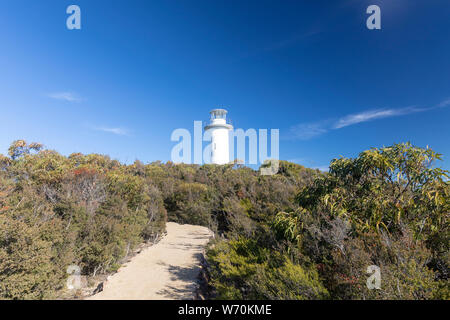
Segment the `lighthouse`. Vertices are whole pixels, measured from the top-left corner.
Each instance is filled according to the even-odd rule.
[[[210,123],[204,127],[205,131],[209,131],[211,135],[211,163],[220,165],[230,163],[229,140],[229,133],[233,128],[233,126],[227,122],[226,116],[228,112],[224,109],[215,109],[210,112]]]

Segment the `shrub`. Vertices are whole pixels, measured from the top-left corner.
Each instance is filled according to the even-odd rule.
[[[10,158],[0,156],[0,298],[11,299],[43,299],[57,297],[61,294],[67,274],[67,267],[72,264],[79,265],[84,275],[93,275],[105,272],[114,271],[138,243],[155,238],[165,231],[166,212],[161,194],[150,180],[138,170],[135,165],[125,166],[105,156],[73,154],[65,157],[53,151],[43,150],[41,144],[27,144],[23,139],[13,143],[9,150]]]
[[[328,297],[328,293],[321,283],[318,274],[313,265],[308,268],[295,264],[285,255],[263,248],[255,240],[239,239],[240,240],[222,241],[217,243],[208,252],[209,261],[211,265],[212,285],[217,289],[217,298],[222,299],[324,299]]]

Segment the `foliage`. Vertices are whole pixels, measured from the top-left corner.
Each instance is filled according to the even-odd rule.
[[[161,193],[146,177],[140,176],[134,166],[123,165],[105,156],[75,154],[65,157],[53,151],[43,150],[42,145],[19,140],[14,142],[9,149],[10,158],[1,156],[0,166],[0,298],[9,299],[43,299],[57,297],[64,286],[64,281],[68,275],[65,271],[69,265],[75,264],[81,267],[83,275],[91,275],[115,270],[137,244],[155,238],[165,230],[166,213]]]
[[[137,244],[156,239],[164,232],[166,220],[207,226],[217,234],[207,252],[212,284],[219,299],[449,299],[449,235],[450,189],[448,172],[434,165],[442,157],[429,148],[422,149],[407,143],[364,151],[354,159],[341,158],[333,160],[328,174],[281,160],[276,175],[264,176],[258,171],[238,165],[192,165],[155,162],[143,165],[139,160],[128,166],[103,155],[74,153],[67,157],[43,148],[40,144],[17,140],[10,146],[8,156],[0,155],[0,299],[44,299],[58,297],[67,276],[65,270],[69,264],[80,265],[83,274],[92,275],[116,270]],[[369,290],[366,285],[367,267],[373,265],[381,268],[381,290]]]
[[[321,283],[317,271],[312,267],[306,268],[294,263],[285,255],[262,247],[254,240],[242,239],[219,242],[207,252],[212,268],[212,284],[216,289],[218,299],[322,299],[328,297],[328,293]]]
[[[332,161],[329,175],[318,177],[313,184],[301,189],[295,199],[300,208],[278,213],[272,226],[278,241],[286,241],[296,246],[302,253],[317,264],[325,285],[334,299],[431,299],[448,295],[449,214],[450,210],[448,172],[433,165],[442,157],[429,148],[423,149],[405,143],[379,149],[375,148],[363,152],[355,159],[340,158]],[[365,284],[366,268],[374,264],[381,268],[383,283],[381,290],[369,291]]]

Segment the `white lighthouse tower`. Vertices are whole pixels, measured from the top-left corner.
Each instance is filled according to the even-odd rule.
[[[210,112],[211,117],[210,119],[210,123],[205,127],[205,131],[210,131],[211,135],[211,163],[216,164],[226,164],[230,162],[229,143],[229,132],[233,129],[232,125],[227,123],[226,116],[228,112],[224,109],[215,109]]]

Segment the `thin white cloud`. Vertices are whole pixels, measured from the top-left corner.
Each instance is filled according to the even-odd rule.
[[[443,101],[437,106],[440,108],[450,106],[450,99],[448,99]]]
[[[347,115],[336,120],[326,120],[318,122],[298,124],[290,128],[290,138],[300,140],[308,140],[322,135],[331,130],[338,130],[353,125],[370,121],[386,118],[406,115],[414,113],[430,111],[439,108],[450,106],[450,98],[433,107],[425,108],[409,107],[397,109],[380,109],[364,111],[359,113]]]
[[[315,137],[319,136],[327,132],[328,131],[327,126],[327,122],[317,122],[315,123],[307,123],[299,124],[294,126],[290,129],[292,136],[293,139],[304,140],[308,140]]]
[[[95,127],[94,129],[98,131],[102,131],[108,133],[112,133],[112,134],[125,136],[129,135],[129,131],[123,128],[119,128],[101,127]]]
[[[349,115],[339,119],[333,126],[332,129],[338,129],[346,127],[352,125],[364,122],[390,117],[405,115],[418,112],[426,111],[426,109],[422,109],[411,107],[406,108],[398,109],[387,109],[371,110]]]
[[[78,102],[82,101],[82,99],[74,93],[70,92],[55,92],[57,93],[52,93],[47,95],[48,97],[56,100],[60,100],[68,102]]]

